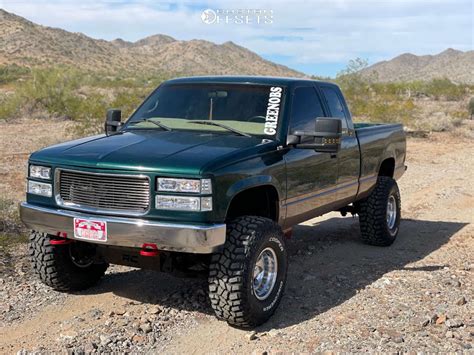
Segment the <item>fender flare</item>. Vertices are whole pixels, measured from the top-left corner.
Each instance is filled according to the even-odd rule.
[[[387,148],[384,151],[378,164],[376,172],[377,176],[379,174],[382,164],[385,160],[389,159],[393,159],[394,161],[394,170],[396,167],[396,161],[395,146],[394,148],[393,144],[389,144]]]
[[[270,186],[274,188],[277,194],[278,201],[281,201],[282,191],[283,191],[280,182],[276,181],[274,177],[267,175],[258,175],[256,176],[251,176],[240,180],[230,186],[226,193],[227,201],[226,212],[226,216],[230,206],[235,197],[240,193],[252,188]]]

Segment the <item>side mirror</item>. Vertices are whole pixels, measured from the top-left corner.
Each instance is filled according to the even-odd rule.
[[[336,153],[340,150],[340,146],[342,133],[342,118],[337,118],[319,117],[315,119],[315,131],[295,131],[291,132],[291,136],[288,137],[287,144],[295,145],[295,148],[308,149],[313,149],[318,152]]]
[[[107,136],[115,133],[122,124],[121,119],[121,110],[115,109],[108,109],[106,114],[105,129],[105,133]]]

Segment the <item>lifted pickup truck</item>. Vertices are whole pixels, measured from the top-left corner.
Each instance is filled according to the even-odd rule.
[[[361,240],[371,245],[387,246],[393,243],[400,228],[400,195],[396,181],[405,171],[406,139],[400,124],[354,124],[340,88],[331,83],[290,78],[209,76],[174,79],[161,84],[123,124],[120,110],[108,110],[104,134],[64,143],[43,149],[30,155],[27,186],[27,201],[21,204],[21,219],[31,229],[30,250],[34,269],[44,283],[60,291],[81,290],[94,285],[104,274],[109,264],[119,264],[189,275],[205,275],[208,279],[210,301],[217,317],[239,327],[252,327],[263,323],[274,313],[283,295],[287,273],[286,237],[290,235],[292,226],[331,211],[359,215]]]

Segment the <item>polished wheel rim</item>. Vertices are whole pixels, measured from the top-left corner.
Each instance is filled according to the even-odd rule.
[[[390,230],[391,230],[395,227],[397,216],[397,208],[395,196],[390,195],[387,204],[387,211],[386,215],[387,225]]]
[[[265,248],[260,254],[255,265],[253,275],[253,291],[257,299],[261,300],[265,300],[271,293],[273,289],[276,282],[278,270],[278,263],[276,255],[272,248]]]

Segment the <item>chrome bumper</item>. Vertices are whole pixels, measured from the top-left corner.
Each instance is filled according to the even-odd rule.
[[[40,207],[25,202],[20,204],[20,215],[23,222],[28,228],[58,236],[58,232],[67,233],[68,238],[75,240],[73,222],[74,218],[79,218],[107,221],[107,242],[91,241],[100,244],[127,247],[141,248],[144,243],[155,243],[160,250],[205,254],[217,251],[225,243],[226,233],[226,224],[192,225],[150,221],[137,218],[128,218],[92,215],[72,211]]]

